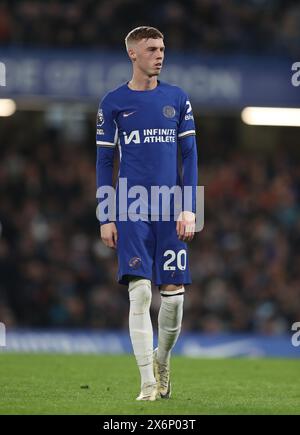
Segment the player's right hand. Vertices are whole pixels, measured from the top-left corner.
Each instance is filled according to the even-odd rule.
[[[117,229],[115,223],[109,223],[101,225],[100,231],[101,235],[101,238],[104,244],[109,247],[115,249],[117,246],[117,240],[118,236],[117,233]]]

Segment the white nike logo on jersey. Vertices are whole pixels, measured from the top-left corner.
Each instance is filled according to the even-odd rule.
[[[135,111],[127,113],[123,113],[123,117],[127,117],[137,112]]]

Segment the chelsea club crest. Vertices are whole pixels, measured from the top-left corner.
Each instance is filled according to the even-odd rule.
[[[176,112],[174,107],[170,106],[164,106],[163,109],[163,115],[167,118],[173,118],[175,116]]]

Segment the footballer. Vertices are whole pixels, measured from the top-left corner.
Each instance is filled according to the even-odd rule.
[[[125,39],[126,50],[132,63],[133,70],[132,79],[106,94],[100,104],[97,117],[97,161],[96,165],[97,189],[113,184],[114,151],[119,150],[120,162],[116,198],[121,194],[120,181],[126,179],[128,189],[140,186],[149,194],[146,199],[142,199],[143,211],[137,220],[137,211],[134,207],[134,198],[128,197],[127,209],[121,210],[116,200],[115,219],[100,217],[101,238],[106,246],[116,249],[118,260],[118,282],[128,287],[130,305],[129,314],[129,329],[133,350],[141,377],[141,390],[136,400],[153,401],[159,398],[169,398],[171,394],[170,369],[170,355],[181,331],[185,286],[191,283],[186,243],[193,239],[195,231],[196,192],[197,180],[197,150],[194,121],[190,102],[184,91],[177,87],[158,80],[163,64],[165,51],[164,36],[157,28],[143,26],[131,30]],[[152,186],[171,186],[191,187],[191,201],[185,201],[181,212],[176,218],[174,212],[153,207],[150,200]],[[161,303],[158,318],[158,347],[153,351],[153,330],[150,315],[151,283],[158,286],[161,296]],[[182,169],[178,169],[180,156]],[[185,207],[186,202],[191,206]]]

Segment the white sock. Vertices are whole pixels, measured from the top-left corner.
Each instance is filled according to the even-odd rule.
[[[150,308],[152,295],[151,290],[151,282],[146,279],[139,279],[129,282],[129,292],[130,305],[129,320],[129,328],[132,345],[134,353],[141,376],[141,386],[145,383],[156,383],[153,371],[153,330],[150,315]]]
[[[167,364],[170,359],[172,349],[175,345],[180,333],[183,315],[184,287],[183,287],[176,291],[161,291],[161,304],[158,319],[158,346],[157,359],[160,364]]]

